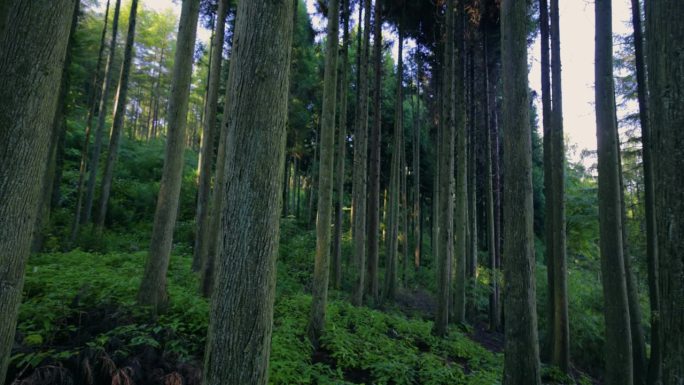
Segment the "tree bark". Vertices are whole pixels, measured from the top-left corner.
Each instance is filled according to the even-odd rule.
[[[454,202],[452,197],[454,190],[454,149],[456,125],[455,120],[456,116],[456,93],[454,87],[454,72],[455,42],[454,26],[456,14],[456,0],[449,0],[447,4],[445,28],[444,59],[442,70],[442,110],[440,118],[441,130],[441,138],[439,142],[439,188],[438,198],[439,202],[437,256],[437,263],[438,304],[433,332],[438,336],[443,337],[448,333],[449,311],[452,261],[454,250],[453,242],[454,238]]]
[[[212,296],[203,385],[233,384],[267,385],[275,290],[280,216],[286,133],[287,105],[292,34],[293,3],[289,1],[242,1],[238,3],[237,20],[228,84],[231,95],[225,112],[228,135],[225,148],[225,174],[221,210],[220,254],[217,263],[215,291],[222,294]]]
[[[230,0],[219,0],[213,34],[212,49],[213,53],[210,64],[207,97],[206,110],[204,114],[203,130],[199,163],[199,176],[196,221],[196,233],[192,267],[193,271],[199,271],[207,258],[207,250],[208,238],[204,235],[211,232],[209,228],[210,224],[210,203],[212,168],[214,161],[214,152],[217,108],[223,56],[223,49],[225,33],[225,22]]]
[[[163,311],[168,302],[166,286],[166,275],[168,268],[179,201],[184,161],[184,143],[192,69],[192,60],[199,13],[199,0],[183,0],[174,65],[171,96],[168,114],[168,134],[166,140],[165,156],[150,245],[150,250],[138,294],[138,301],[143,305],[150,306],[154,312]]]
[[[312,293],[312,304],[308,330],[308,336],[314,347],[319,347],[319,339],[325,330],[325,320],[329,275],[333,185],[334,147],[337,86],[337,67],[339,23],[339,0],[329,0],[328,5],[328,19],[325,64],[323,104],[322,110],[321,129],[320,159],[316,229],[316,246]]]
[[[684,191],[681,187],[681,171],[684,167],[684,78],[684,24],[680,22],[684,11],[684,2],[676,0],[646,1],[647,49],[652,133],[650,137],[654,156],[654,167],[656,230],[658,245],[658,263],[660,298],[660,342],[662,365],[662,384],[684,384],[684,299],[684,230]]]
[[[527,29],[527,2],[522,0],[503,0],[501,14],[503,96],[504,148],[504,172],[506,183],[503,206],[504,231],[503,254],[507,257],[504,269],[504,306],[506,310],[503,385],[541,384],[537,329],[533,219],[531,133],[529,116],[526,39]]]
[[[117,0],[115,7],[114,16],[112,24],[112,34],[109,45],[108,59],[105,68],[105,72],[98,110],[98,123],[96,128],[94,142],[89,164],[89,175],[87,184],[85,205],[81,220],[81,224],[90,223],[95,194],[95,187],[99,165],[100,156],[102,147],[102,139],[104,132],[104,128],[106,121],[107,110],[110,88],[112,87],[113,65],[115,59],[116,39],[117,41],[119,19],[121,0]]]
[[[67,47],[75,0],[30,1],[8,0],[0,6],[1,23],[7,20],[13,21],[0,26],[0,85],[0,128],[0,141],[3,145],[0,154],[0,214],[4,224],[0,228],[0,325],[0,381],[4,381],[14,340],[16,323],[22,292],[25,268],[30,252],[32,230],[36,222],[42,189],[42,183],[47,161],[53,120],[56,110],[61,78]]]
[[[363,302],[363,296],[365,287],[366,249],[366,203],[367,181],[367,153],[368,141],[367,137],[368,129],[368,69],[370,41],[370,16],[371,0],[364,0],[364,13],[363,46],[360,51],[361,61],[359,80],[359,90],[360,95],[356,117],[354,141],[354,170],[353,193],[353,220],[354,224],[353,237],[354,248],[353,269],[354,275],[353,279],[354,287],[352,302],[355,306],[361,306]]]
[[[611,11],[611,0],[596,0],[595,7],[596,29],[595,65],[596,118],[597,124],[600,242],[600,247],[606,330],[605,346],[606,356],[606,385],[633,385],[632,364],[632,348],[630,334],[629,311],[624,267],[620,205],[620,187],[618,167],[618,148],[615,109],[613,71]]]
[[[124,51],[124,56],[114,108],[115,110],[114,118],[109,145],[107,160],[102,180],[100,204],[96,227],[98,232],[102,231],[105,222],[108,202],[112,185],[114,170],[124,124],[126,110],[128,87],[131,66],[134,54],[133,49],[135,37],[137,9],[138,5],[138,0],[132,0],[129,21],[128,31]]]
[[[336,195],[335,200],[335,215],[333,245],[333,287],[340,289],[342,278],[342,236],[344,221],[343,215],[344,197],[345,168],[347,137],[347,116],[348,106],[347,102],[348,82],[348,58],[349,36],[349,23],[350,15],[349,0],[342,0],[343,34],[343,40],[340,60],[341,64],[339,89],[339,106],[340,110],[337,130],[337,138],[335,174],[335,191]]]
[[[374,6],[374,68],[373,111],[373,123],[370,135],[369,185],[368,200],[368,248],[369,264],[368,268],[369,282],[369,293],[376,305],[379,301],[379,258],[380,202],[380,172],[382,109],[382,36],[381,32],[382,20],[382,4],[381,0],[376,0]]]
[[[420,186],[421,182],[420,175],[421,136],[420,99],[422,64],[416,60],[416,82],[415,107],[413,110],[413,150],[412,165],[413,187],[413,201],[412,218],[413,222],[414,262],[414,268],[419,269],[421,262],[422,243],[421,240],[421,191]]]

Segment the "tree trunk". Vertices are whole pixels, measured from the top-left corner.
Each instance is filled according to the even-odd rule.
[[[403,105],[402,101],[403,95],[402,91],[403,63],[402,53],[403,49],[403,37],[401,25],[399,25],[398,41],[399,39],[396,93],[395,102],[395,119],[392,151],[389,194],[389,212],[388,231],[385,272],[385,276],[384,299],[390,301],[395,299],[397,287],[398,271],[397,267],[398,263],[399,214],[400,186],[400,168],[402,146],[403,124]]]
[[[467,197],[468,201],[467,205],[468,219],[468,240],[466,260],[466,287],[469,292],[475,284],[477,279],[478,255],[478,244],[477,181],[477,140],[476,136],[477,132],[476,119],[477,113],[476,108],[475,71],[475,42],[471,41],[468,54],[469,60],[468,78],[469,98],[468,103],[469,105],[468,132],[467,144],[468,148],[467,175],[468,192]],[[466,294],[467,302],[466,312],[471,321],[476,315],[476,309],[474,293],[470,292]]]
[[[646,1],[648,75],[649,79],[652,135],[649,137],[654,156],[654,169],[656,224],[658,247],[658,263],[660,298],[660,342],[662,366],[662,384],[684,384],[684,309],[682,305],[684,295],[684,227],[684,191],[681,187],[681,171],[684,167],[684,92],[684,57],[684,24],[680,21],[684,11],[684,2],[676,0]]]
[[[456,14],[455,0],[449,0],[447,4],[445,29],[444,58],[442,69],[442,97],[440,123],[442,133],[439,142],[439,183],[438,187],[439,213],[438,236],[437,263],[438,304],[433,332],[438,336],[442,337],[446,335],[448,331],[450,294],[452,259],[454,251],[453,241],[454,237],[454,202],[452,196],[454,189],[454,149],[456,125],[456,93],[454,87],[454,74],[455,43],[454,26]]]
[[[121,0],[117,0],[116,2],[112,27],[112,34],[109,45],[108,59],[106,64],[101,96],[100,97],[98,112],[98,123],[96,129],[94,142],[89,165],[89,176],[87,184],[85,206],[82,214],[81,223],[84,224],[91,221],[92,209],[94,201],[95,187],[102,145],[102,140],[107,113],[107,107],[109,96],[109,91],[112,86],[113,68],[115,57],[116,42],[118,33],[118,23],[120,11]]]
[[[349,0],[343,0],[342,4],[343,30],[343,42],[341,54],[341,64],[339,89],[339,104],[340,108],[339,119],[337,130],[337,140],[335,174],[335,190],[336,194],[335,201],[335,216],[333,244],[333,287],[340,289],[342,278],[342,230],[344,222],[343,214],[344,198],[345,166],[347,138],[347,121],[348,61],[349,31],[349,21],[350,17]]]
[[[533,219],[531,130],[529,116],[526,37],[527,31],[527,2],[520,0],[503,0],[501,14],[503,96],[504,148],[504,174],[506,178],[506,192],[503,203],[504,253],[506,260],[504,271],[504,305],[507,315],[505,325],[504,367],[503,385],[541,384],[537,329]]]
[[[368,271],[369,279],[369,293],[376,305],[379,301],[379,252],[380,208],[380,165],[381,147],[382,101],[382,36],[381,32],[382,20],[382,1],[376,0],[374,7],[374,65],[373,114],[373,123],[370,138],[369,188],[368,197],[368,243],[369,267]]]
[[[102,181],[99,213],[97,219],[96,228],[101,232],[105,222],[108,202],[112,184],[115,165],[121,138],[126,110],[128,87],[131,66],[134,54],[133,47],[135,35],[138,0],[132,0],[129,21],[128,31],[124,51],[124,57],[120,75],[119,84],[115,101],[115,112],[109,145],[108,154]]]
[[[634,33],[634,43],[640,125],[642,134],[642,153],[643,161],[645,209],[647,265],[650,307],[651,339],[651,354],[649,359],[647,381],[649,385],[656,385],[661,378],[660,329],[660,319],[659,315],[660,303],[660,298],[658,286],[658,253],[656,227],[653,169],[653,160],[648,97],[649,91],[646,70],[644,46],[644,38],[642,32],[641,13],[638,0],[632,0],[632,21]]]
[[[611,10],[611,0],[596,0],[595,6],[596,18],[595,75],[596,111],[598,151],[598,161],[600,244],[602,279],[604,293],[606,333],[605,343],[606,359],[606,385],[629,385],[633,384],[632,367],[632,348],[630,336],[629,311],[624,267],[620,207],[620,187],[618,167],[618,148],[615,112],[613,73]]]
[[[361,61],[359,81],[360,96],[356,116],[354,142],[354,169],[353,192],[353,221],[354,265],[352,269],[354,273],[353,281],[354,287],[352,302],[355,306],[362,306],[363,300],[366,262],[366,203],[367,181],[367,152],[368,142],[367,138],[368,128],[368,74],[370,38],[370,18],[371,0],[364,0],[364,12],[363,45],[360,51]]]
[[[413,186],[413,203],[412,216],[414,228],[413,230],[414,252],[414,268],[419,269],[421,262],[422,243],[421,240],[421,191],[420,186],[421,182],[420,175],[420,168],[421,162],[420,158],[421,148],[420,90],[420,84],[422,72],[422,64],[416,60],[417,71],[416,72],[416,89],[415,102],[416,106],[413,111],[413,151],[412,164]]]
[[[567,274],[565,202],[564,184],[565,176],[565,152],[563,126],[561,68],[559,14],[558,0],[550,0],[551,50],[552,92],[552,134],[553,148],[551,156],[552,170],[551,180],[552,184],[553,203],[552,207],[553,213],[552,219],[553,227],[553,283],[554,287],[553,291],[554,299],[553,336],[554,340],[552,358],[552,363],[560,368],[564,373],[569,373],[569,334]]]
[[[168,302],[166,287],[166,278],[179,202],[184,160],[184,143],[192,69],[192,60],[199,13],[199,0],[183,0],[174,65],[171,96],[168,117],[168,130],[163,171],[157,203],[149,253],[138,295],[138,301],[144,305],[151,306],[154,311],[163,311]]]
[[[455,231],[453,235],[455,239],[454,261],[455,267],[454,321],[462,324],[466,322],[466,252],[467,248],[466,237],[468,220],[467,209],[467,162],[467,131],[465,118],[466,114],[465,105],[465,81],[464,72],[465,52],[464,47],[465,25],[465,14],[462,0],[458,6],[456,17],[456,28],[454,70],[455,75],[454,86],[454,101],[456,110],[453,117],[456,140],[456,180],[454,221]],[[454,238],[440,238],[446,241]]]
[[[287,105],[292,31],[293,3],[289,1],[240,1],[238,7],[233,54],[230,64],[228,87],[231,97],[227,101],[226,109],[228,137],[225,148],[225,172],[223,202],[221,206],[221,233],[216,276],[216,292],[223,294],[212,296],[203,385],[233,384],[267,385],[275,292],[281,199],[286,133]]]
[[[16,323],[22,292],[25,268],[30,252],[31,236],[38,212],[52,129],[57,103],[74,8],[74,0],[30,1],[9,0],[0,5],[1,23],[8,19],[13,22],[0,25],[0,85],[0,123],[0,143],[4,143],[0,156],[0,214],[4,224],[0,228],[0,322],[0,381],[4,381],[14,340]]]
[[[328,5],[328,18],[325,65],[323,103],[321,124],[320,159],[316,229],[316,246],[315,261],[312,290],[312,304],[308,330],[308,336],[314,347],[319,347],[319,339],[324,331],[329,276],[330,246],[332,214],[334,147],[337,83],[337,67],[339,23],[339,0],[329,0]]]
[[[206,108],[204,115],[202,140],[198,172],[199,176],[196,221],[196,233],[192,267],[193,271],[199,271],[207,257],[207,238],[202,235],[209,232],[210,218],[209,202],[211,190],[212,165],[214,161],[214,154],[216,119],[221,72],[225,31],[225,21],[229,5],[229,0],[222,0],[218,2],[218,6],[213,34],[212,49],[212,55],[210,64]]]

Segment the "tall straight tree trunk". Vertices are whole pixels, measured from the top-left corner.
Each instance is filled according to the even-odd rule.
[[[468,102],[469,106],[469,110],[467,142],[468,149],[467,172],[467,189],[468,235],[467,240],[468,240],[466,260],[467,288],[476,282],[477,277],[478,257],[478,244],[477,181],[477,138],[476,117],[478,112],[476,108],[475,71],[475,42],[471,41],[468,55],[469,59],[468,78],[469,98]],[[466,311],[469,319],[473,319],[476,314],[476,307],[474,303],[474,293],[467,293],[467,306]]]
[[[397,289],[398,271],[397,267],[398,263],[399,211],[400,189],[400,167],[402,147],[403,123],[403,105],[402,101],[403,97],[402,88],[403,68],[403,37],[401,24],[399,25],[398,40],[398,58],[396,91],[395,108],[395,119],[392,151],[389,194],[389,210],[388,233],[386,259],[384,298],[389,301],[394,301]]]
[[[504,174],[506,178],[506,192],[503,203],[504,251],[506,262],[504,269],[504,306],[506,310],[503,385],[541,384],[537,329],[533,219],[531,130],[529,116],[526,37],[527,31],[527,2],[523,0],[502,0],[501,16],[503,96],[504,148]]]
[[[485,122],[485,173],[486,231],[487,247],[489,255],[489,266],[492,272],[491,285],[491,291],[489,297],[489,327],[490,331],[495,331],[499,328],[498,317],[498,299],[495,295],[498,291],[498,284],[495,273],[496,265],[496,240],[494,216],[494,193],[493,189],[492,160],[491,115],[490,103],[491,95],[491,88],[489,82],[488,43],[487,26],[483,25],[483,100],[483,107]]]
[[[382,36],[381,32],[382,22],[382,4],[381,0],[376,0],[374,6],[374,71],[373,108],[373,123],[370,135],[369,187],[368,198],[368,246],[369,264],[368,268],[369,280],[369,293],[377,305],[379,298],[379,252],[380,208],[380,163],[381,149],[382,101]]]
[[[682,304],[684,296],[684,229],[684,191],[681,187],[681,171],[684,167],[684,82],[684,24],[680,22],[684,11],[684,2],[673,0],[650,1],[646,2],[648,77],[650,90],[651,146],[654,156],[655,205],[657,222],[658,260],[660,299],[660,342],[662,366],[662,384],[684,384],[684,308]]]
[[[552,156],[553,152],[552,123],[551,81],[550,58],[550,33],[548,0],[539,0],[540,14],[541,50],[541,80],[543,127],[543,146],[544,180],[545,209],[544,216],[544,230],[546,257],[548,300],[547,311],[549,329],[548,334],[548,360],[553,363],[554,355],[554,345],[556,341],[554,317],[555,313],[554,276],[554,254],[555,248],[553,243],[554,227],[553,211],[554,200],[552,176],[553,172]]]
[[[611,0],[596,0],[595,7],[596,29],[595,65],[596,118],[597,124],[600,237],[600,247],[606,330],[605,344],[606,358],[606,385],[633,385],[632,362],[632,349],[630,333],[629,313],[623,255],[619,173],[618,160],[618,143],[615,114],[613,71],[611,11]]]
[[[646,70],[644,46],[644,39],[642,31],[641,13],[639,4],[639,0],[632,0],[632,22],[634,34],[635,61],[637,82],[637,91],[639,107],[639,116],[642,135],[642,148],[644,183],[647,265],[650,309],[651,337],[651,353],[649,358],[648,367],[647,384],[652,385],[657,384],[661,377],[660,330],[660,319],[659,315],[660,303],[660,298],[658,286],[658,249],[656,229],[654,179],[652,144],[650,122],[650,111],[648,98],[649,92]]]
[[[329,0],[328,5],[328,18],[325,65],[323,103],[321,125],[320,163],[316,230],[316,245],[315,260],[312,290],[312,304],[308,329],[308,335],[314,347],[319,347],[319,339],[324,331],[329,275],[331,226],[332,216],[333,179],[335,131],[336,99],[337,93],[337,67],[339,23],[339,0]]]
[[[564,183],[565,179],[565,152],[563,127],[560,34],[558,0],[550,0],[551,56],[552,88],[552,134],[553,148],[551,156],[552,170],[553,217],[553,255],[554,315],[553,320],[554,330],[553,334],[554,338],[552,358],[552,363],[557,366],[565,373],[569,373],[569,333],[566,242],[566,224]]]
[[[454,149],[456,125],[456,93],[454,87],[454,77],[455,41],[454,26],[456,14],[456,0],[448,0],[446,12],[444,55],[444,60],[442,68],[442,97],[440,123],[442,133],[439,142],[439,188],[438,198],[439,202],[437,256],[438,263],[437,267],[438,303],[434,327],[434,332],[437,336],[444,337],[448,331],[452,259],[454,251],[454,202],[452,196],[454,189]]]
[[[353,221],[354,265],[352,269],[354,273],[354,288],[352,302],[355,306],[361,306],[363,302],[363,296],[365,287],[366,249],[366,203],[367,181],[367,153],[368,141],[367,137],[368,129],[368,74],[370,38],[370,18],[371,0],[364,0],[364,14],[363,45],[360,51],[360,58],[359,92],[360,96],[356,116],[354,145],[353,214]]]
[[[225,21],[229,5],[229,0],[219,0],[213,35],[212,48],[213,54],[211,58],[209,73],[206,108],[204,115],[203,128],[199,166],[199,177],[196,222],[196,233],[192,267],[193,271],[199,271],[207,257],[207,250],[208,238],[204,235],[211,232],[209,228],[210,222],[209,206],[211,189],[212,166],[214,162],[214,152],[217,108],[222,65],[225,30]]]
[[[421,262],[422,243],[421,240],[421,191],[420,186],[421,182],[420,175],[420,168],[421,162],[420,158],[421,146],[420,92],[421,88],[420,85],[422,70],[422,64],[417,61],[418,54],[416,54],[416,64],[417,68],[416,75],[416,82],[415,107],[413,111],[413,150],[412,165],[413,187],[413,207],[412,211],[414,251],[414,268],[419,269]]]
[[[113,126],[112,127],[107,160],[102,180],[100,204],[96,227],[101,232],[105,222],[108,202],[112,184],[115,165],[121,138],[126,110],[128,87],[131,66],[134,54],[133,49],[135,37],[137,9],[138,7],[138,0],[132,0],[129,21],[128,31],[124,51],[124,57],[119,80],[119,85],[115,101],[115,110]]]
[[[223,294],[212,296],[203,385],[238,384],[266,385],[268,381],[268,367],[271,340],[276,277],[276,262],[279,238],[279,226],[286,134],[287,105],[292,34],[293,3],[289,1],[239,1],[233,52],[230,64],[228,87],[231,96],[228,100],[226,109],[228,137],[225,148],[225,172],[223,202],[221,206],[221,236],[216,275],[216,292]],[[253,76],[255,67],[259,76]]]
[[[405,145],[404,129],[402,127],[400,162],[400,216],[400,237],[403,256],[401,278],[401,282],[402,287],[407,287],[407,271],[409,263],[409,251],[408,238],[409,228],[409,214],[410,212],[408,204],[407,185],[407,165]],[[403,113],[403,106],[402,108],[402,115]]]
[[[22,292],[25,268],[30,252],[31,236],[38,212],[54,117],[57,106],[61,77],[66,54],[75,0],[39,0],[28,2],[17,0],[9,0],[0,5],[0,24],[9,19],[13,22],[0,25],[0,85],[0,128],[0,143],[5,144],[0,153],[0,212],[3,224],[0,228],[0,321],[0,382],[5,380],[14,340],[16,324]]]
[[[78,235],[81,218],[83,194],[88,154],[88,149],[94,116],[97,112],[98,105],[98,97],[101,91],[99,88],[99,79],[104,52],[109,11],[110,7],[110,0],[107,0],[102,32],[101,35],[96,68],[91,85],[91,92],[89,96],[89,102],[90,106],[86,120],[85,135],[84,141],[82,146],[79,170],[79,177],[77,187],[77,196],[74,220],[72,224],[70,241],[73,243]]]
[[[162,311],[168,303],[166,284],[166,275],[168,268],[175,224],[177,215],[182,178],[184,158],[184,143],[187,111],[192,71],[192,60],[199,13],[199,0],[184,0],[182,6],[172,83],[172,89],[168,117],[168,130],[163,171],[157,203],[149,253],[138,294],[138,301],[144,305],[151,306],[154,311]]]
[[[454,120],[454,126],[456,138],[456,175],[454,232],[455,243],[454,248],[455,268],[454,321],[458,323],[466,323],[466,256],[467,246],[466,239],[468,219],[467,210],[467,162],[467,137],[465,101],[465,79],[464,74],[465,52],[464,48],[465,28],[465,10],[463,1],[459,1],[456,17],[456,25],[454,70],[455,75],[454,88],[454,101],[455,105]]]
[[[349,23],[350,15],[349,0],[342,0],[343,33],[343,40],[341,54],[341,64],[339,88],[339,103],[340,109],[337,136],[335,175],[335,215],[333,245],[333,285],[336,289],[340,289],[342,278],[342,230],[344,222],[343,215],[344,195],[345,169],[347,130],[347,112],[348,106],[347,102],[348,82],[348,58],[349,36]]]
[[[112,24],[112,34],[109,45],[109,50],[107,63],[105,67],[105,72],[98,110],[98,119],[92,151],[89,164],[89,175],[87,184],[85,204],[81,219],[81,223],[87,223],[91,221],[91,217],[95,194],[95,187],[99,165],[104,129],[106,122],[107,110],[110,88],[112,87],[113,65],[115,59],[116,39],[117,41],[119,19],[121,0],[117,0],[115,7],[114,16]]]

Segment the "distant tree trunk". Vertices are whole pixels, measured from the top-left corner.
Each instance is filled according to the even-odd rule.
[[[196,233],[192,267],[193,271],[199,271],[207,257],[207,239],[203,234],[210,232],[209,226],[210,222],[209,206],[211,190],[212,167],[214,160],[215,131],[219,89],[221,78],[221,72],[225,31],[225,21],[229,5],[229,0],[219,0],[213,35],[212,48],[212,54],[209,73],[206,110],[204,114],[203,130],[199,163],[199,177],[196,222]]]
[[[192,62],[199,12],[199,0],[183,0],[174,65],[171,96],[168,117],[168,128],[164,164],[151,239],[150,250],[138,295],[138,301],[144,305],[151,306],[154,311],[163,311],[168,302],[166,287],[166,279],[180,195],[184,158],[184,143],[188,102],[192,71]]]
[[[82,214],[81,223],[87,223],[91,221],[92,209],[94,200],[95,188],[102,145],[102,139],[106,122],[107,108],[110,88],[112,87],[113,65],[115,58],[116,41],[118,33],[118,23],[120,11],[121,0],[117,0],[115,7],[114,16],[112,24],[112,34],[109,45],[109,50],[107,63],[105,67],[105,72],[98,110],[98,123],[96,129],[94,142],[89,165],[89,176],[87,184],[85,206]]]
[[[368,136],[368,75],[370,36],[370,18],[371,0],[364,0],[364,13],[363,46],[360,51],[360,62],[359,91],[360,95],[356,117],[354,139],[354,163],[353,198],[353,238],[354,248],[353,269],[354,275],[353,279],[354,285],[352,303],[356,306],[363,306],[363,297],[365,286],[366,227],[367,158]]]
[[[401,24],[398,28],[398,58],[396,92],[395,103],[395,119],[393,139],[389,192],[389,210],[388,231],[385,272],[384,300],[393,301],[396,297],[398,274],[398,250],[400,203],[400,194],[401,182],[400,182],[402,142],[403,130],[403,95],[402,91],[403,65],[403,37]]]
[[[416,72],[416,82],[415,107],[413,110],[413,141],[412,173],[413,179],[413,202],[412,217],[414,229],[413,228],[414,251],[414,268],[419,269],[421,262],[422,245],[421,238],[421,209],[420,168],[421,162],[420,158],[421,146],[420,92],[420,84],[422,72],[422,64],[416,60],[417,71]]]
[[[526,37],[527,33],[527,2],[520,0],[503,0],[501,14],[503,94],[504,150],[504,174],[506,178],[506,193],[504,197],[504,255],[506,255],[504,300],[506,309],[503,385],[541,384],[537,329],[533,219],[531,130],[529,116]]]
[[[308,224],[312,224],[314,220],[314,215],[315,207],[314,202],[317,194],[316,189],[318,182],[319,159],[320,159],[319,151],[320,145],[320,135],[317,127],[314,130],[314,151],[312,164],[310,167],[310,181],[308,191],[308,195],[309,203],[308,201],[307,222]]]
[[[17,0],[9,0],[0,5],[0,24],[9,19],[13,22],[0,25],[0,98],[0,143],[6,144],[0,152],[0,216],[4,224],[0,227],[0,311],[0,382],[5,380],[14,340],[16,324],[22,293],[25,269],[31,246],[31,237],[39,207],[50,142],[69,36],[75,0],[39,0],[28,2]]]
[[[91,85],[91,92],[89,96],[89,102],[90,106],[86,120],[85,137],[81,152],[81,159],[79,169],[79,177],[77,187],[77,199],[74,220],[72,224],[70,242],[74,243],[79,231],[79,225],[81,224],[83,192],[85,180],[88,150],[94,115],[97,113],[98,103],[98,97],[101,91],[98,86],[102,60],[104,55],[106,35],[110,5],[110,0],[107,0],[107,3],[104,18],[103,27],[101,35],[96,68]]]
[[[344,222],[343,214],[344,196],[345,169],[347,130],[347,120],[348,62],[349,30],[350,9],[349,6],[349,0],[342,0],[343,33],[343,43],[341,53],[340,87],[339,94],[340,99],[339,104],[340,108],[337,138],[335,174],[335,190],[336,194],[335,201],[335,215],[333,243],[333,287],[339,289],[341,285],[342,275],[342,230]]]
[[[563,126],[561,69],[560,38],[559,13],[558,0],[550,0],[550,6],[552,92],[552,134],[553,148],[551,156],[552,170],[552,185],[553,203],[552,207],[553,213],[552,219],[553,229],[553,285],[554,304],[553,331],[554,341],[553,346],[552,363],[557,366],[565,373],[569,373],[569,333],[566,242],[566,223],[564,182],[565,178],[565,152]]]
[[[468,219],[467,210],[467,191],[468,187],[467,174],[467,130],[466,125],[464,64],[465,60],[464,40],[465,32],[465,10],[463,1],[459,1],[456,17],[456,29],[454,66],[455,80],[453,81],[455,110],[453,118],[456,138],[456,178],[454,220],[454,238],[440,238],[447,242],[455,238],[455,248],[453,253],[455,258],[454,321],[458,323],[466,323],[466,254],[467,246],[466,239]]]
[[[374,68],[373,109],[373,123],[370,138],[369,188],[368,197],[368,247],[369,263],[368,267],[369,281],[369,293],[376,305],[379,300],[379,252],[380,208],[380,175],[382,104],[382,36],[381,32],[382,20],[382,1],[376,0],[374,7]]]
[[[112,184],[115,165],[121,138],[126,110],[128,87],[131,66],[134,54],[133,49],[135,35],[138,0],[132,0],[129,21],[128,31],[124,51],[124,57],[120,75],[119,84],[115,101],[115,112],[109,145],[108,154],[102,181],[99,213],[97,219],[96,226],[100,232],[104,226],[109,198]]]
[[[268,383],[268,367],[272,329],[275,290],[284,158],[285,150],[287,107],[292,30],[293,5],[291,1],[239,1],[238,6],[233,55],[230,64],[228,87],[230,94],[226,109],[228,136],[225,148],[225,172],[223,202],[221,206],[221,234],[216,276],[216,292],[223,294],[212,296],[203,385],[238,384],[264,385]],[[254,67],[261,76],[254,77]]]
[[[467,172],[467,195],[468,229],[466,261],[466,285],[467,291],[471,291],[470,287],[476,283],[478,262],[478,241],[477,184],[477,127],[476,121],[477,113],[476,105],[475,72],[475,42],[471,41],[468,54],[469,63],[468,76],[469,100],[468,98],[469,112],[467,131],[467,145],[468,149]],[[467,303],[466,312],[468,319],[472,320],[476,315],[476,306],[474,302],[475,298],[472,292],[466,293]],[[473,41],[476,38],[470,37]],[[472,31],[473,35],[476,31]]]
[[[456,125],[456,93],[454,87],[454,75],[455,43],[454,26],[456,14],[456,0],[448,0],[446,13],[444,53],[444,60],[442,68],[442,97],[440,123],[442,133],[439,142],[439,176],[438,195],[439,203],[438,228],[437,273],[438,295],[438,304],[433,332],[438,336],[442,337],[446,335],[448,331],[452,260],[454,251],[454,202],[452,196],[454,189],[454,149]]]
[[[502,310],[503,302],[500,297],[502,289],[500,279],[502,276],[502,248],[503,244],[502,223],[502,188],[501,155],[501,136],[499,126],[499,115],[500,111],[498,95],[501,76],[499,64],[501,61],[500,53],[493,52],[494,58],[490,73],[490,122],[491,126],[490,131],[492,135],[492,163],[493,185],[494,212],[495,248],[495,260],[496,264],[494,272],[496,284],[494,288],[493,294],[495,301],[495,317],[499,326],[502,322]],[[495,34],[494,39],[495,48],[500,48],[501,42],[501,38]],[[498,32],[499,28],[494,29]]]
[[[644,184],[646,235],[648,282],[649,290],[651,334],[651,353],[648,365],[647,384],[652,385],[657,384],[661,377],[660,330],[660,319],[659,315],[660,303],[660,298],[658,286],[658,249],[656,229],[654,179],[652,144],[650,122],[650,110],[648,100],[649,91],[646,70],[644,46],[639,0],[632,0],[632,22],[634,33],[635,60],[640,123],[642,135],[642,148]]]
[[[684,384],[684,308],[682,304],[684,296],[684,229],[684,191],[681,186],[681,172],[684,167],[684,95],[684,57],[684,24],[680,21],[684,11],[684,2],[676,0],[646,1],[646,25],[648,69],[648,79],[650,90],[651,123],[652,133],[649,137],[654,157],[655,208],[657,221],[658,263],[660,298],[660,342],[662,366],[662,384]]]
[[[624,268],[620,205],[620,187],[618,165],[618,143],[615,114],[613,72],[611,10],[611,0],[596,0],[595,6],[596,18],[595,76],[597,133],[598,143],[598,161],[600,244],[603,289],[604,291],[606,335],[606,385],[633,385],[632,364],[632,348],[630,334],[629,312]]]
[[[320,159],[318,196],[316,228],[316,244],[315,261],[312,290],[312,304],[308,329],[308,336],[314,347],[319,347],[319,339],[324,331],[329,275],[331,226],[332,217],[333,177],[334,158],[336,101],[337,91],[337,62],[339,39],[339,0],[329,0],[328,5],[328,18],[325,65],[323,103],[321,124]]]

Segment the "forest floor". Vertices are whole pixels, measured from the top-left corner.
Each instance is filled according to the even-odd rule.
[[[170,266],[168,287],[171,303],[166,313],[155,318],[134,302],[142,271],[145,247],[134,239],[123,239],[114,250],[101,253],[78,250],[38,254],[30,257],[13,354],[6,384],[39,385],[55,384],[170,385],[201,385],[202,358],[208,319],[208,301],[198,295],[197,277],[190,271],[191,256],[186,247],[176,247]],[[503,336],[499,333],[489,333],[484,323],[461,327],[452,326],[450,335],[445,339],[433,337],[431,319],[435,304],[432,294],[424,289],[405,289],[400,292],[395,305],[378,310],[353,307],[346,299],[344,283],[341,291],[331,290],[327,313],[327,326],[320,350],[314,351],[305,336],[311,298],[309,294],[315,236],[290,219],[283,222],[270,365],[270,382],[274,384],[456,384],[491,385],[500,383],[503,366]],[[552,370],[545,368],[546,383],[572,383]],[[586,376],[577,383],[591,383]]]

